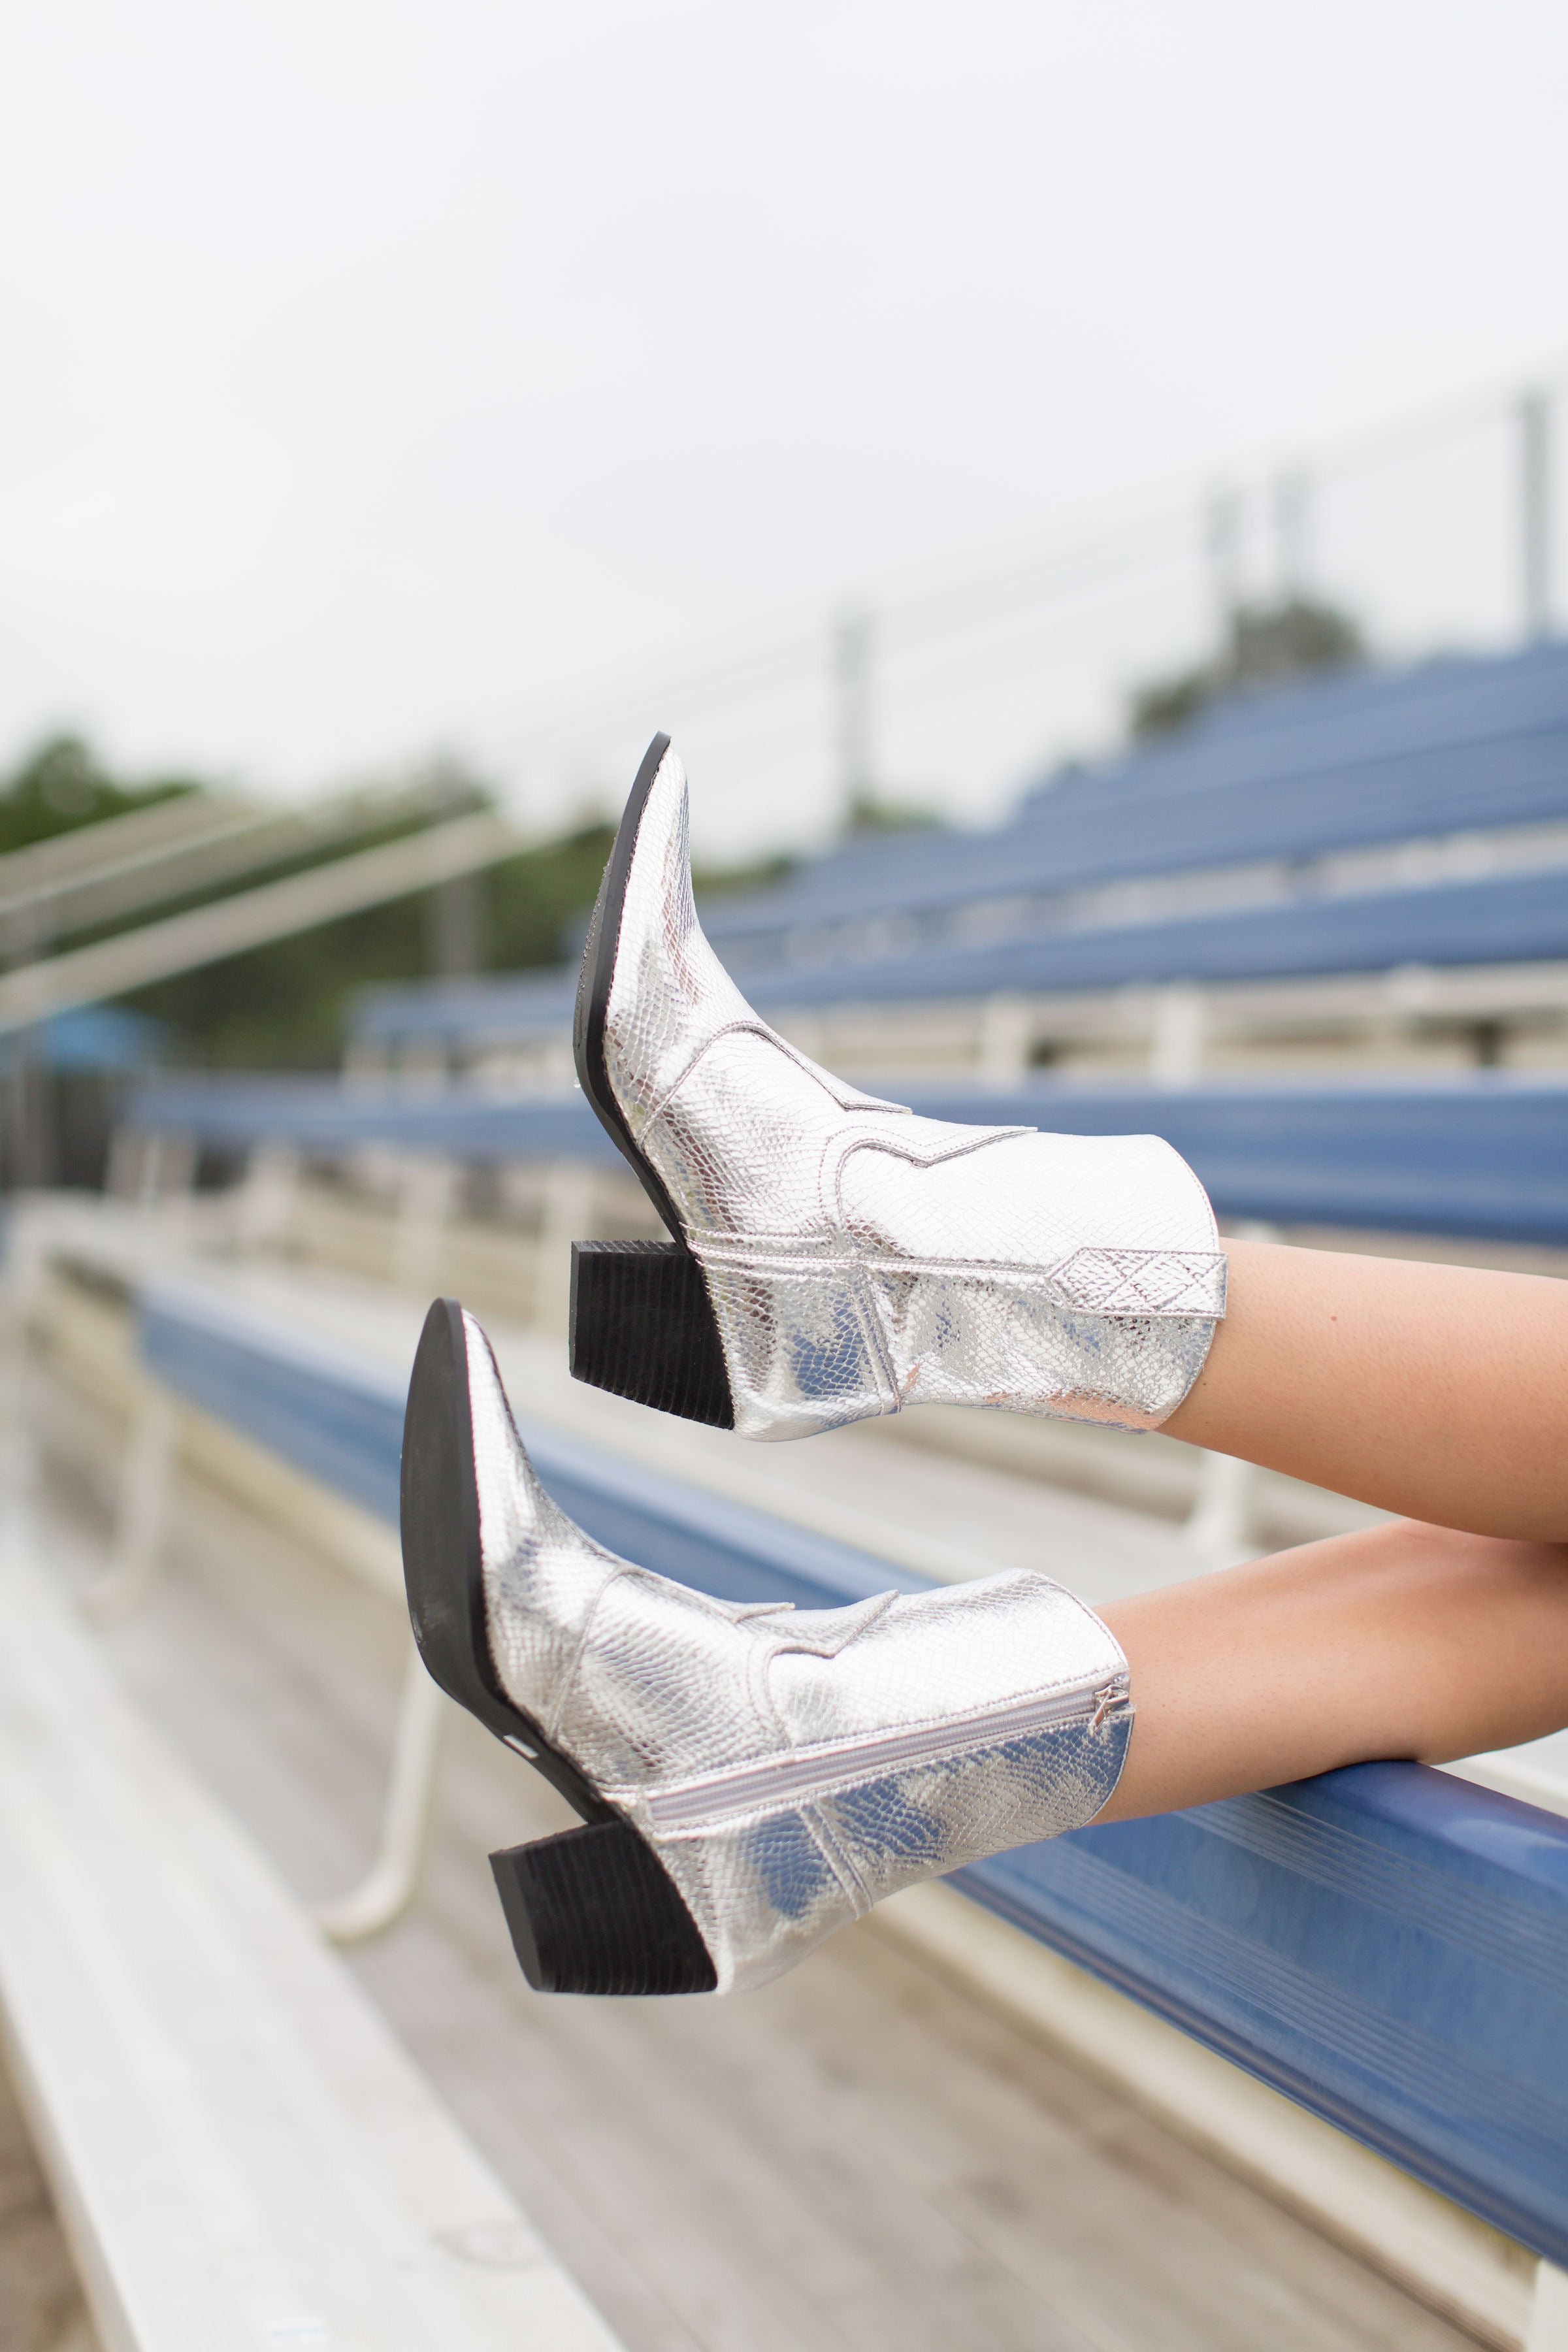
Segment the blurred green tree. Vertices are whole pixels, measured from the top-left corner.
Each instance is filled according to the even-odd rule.
[[[167,1024],[173,1034],[171,1057],[184,1064],[232,1068],[325,1068],[336,1065],[353,998],[369,984],[431,976],[437,968],[431,891],[374,907],[140,990],[123,1001]],[[554,964],[576,952],[614,836],[613,824],[597,820],[519,854],[477,877],[472,963],[478,971],[522,970]],[[0,784],[0,853],[205,786],[182,778],[132,785],[112,778],[79,737],[60,735],[38,746]],[[701,874],[699,887],[732,891],[779,876],[786,861]],[[332,849],[363,848],[418,828],[419,818],[403,818]],[[281,861],[228,887],[248,887],[321,861],[315,854]],[[494,795],[477,779],[447,777],[468,806],[493,805]],[[149,917],[171,914],[220,894],[201,893],[150,908]]]
[[[106,772],[85,740],[70,732],[48,736],[20,761],[0,788],[0,855],[202,788],[194,780],[169,778],[133,786],[116,782]]]
[[[1229,615],[1223,643],[1213,656],[1192,668],[1147,682],[1132,690],[1128,702],[1128,727],[1135,740],[1145,741],[1179,730],[1213,704],[1246,688],[1285,682],[1363,664],[1369,655],[1362,629],[1351,615],[1325,602],[1295,594],[1279,600],[1237,605]]]
[[[935,810],[914,803],[889,799],[864,791],[851,798],[839,838],[845,843],[867,841],[891,834],[939,829],[944,822]]]

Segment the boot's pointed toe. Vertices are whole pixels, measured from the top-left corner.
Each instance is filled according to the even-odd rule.
[[[1117,1784],[1132,1721],[1125,1659],[1094,1612],[1045,1577],[1025,1571],[911,1596],[891,1592],[830,1612],[722,1602],[616,1558],[575,1527],[542,1489],[518,1438],[484,1334],[452,1301],[432,1307],[411,1382],[404,1456],[404,1545],[410,1609],[422,1655],[439,1684],[566,1795],[585,1825],[491,1857],[513,1941],[528,1979],[540,1989],[603,1993],[727,1991],[767,1981],[898,1887],[1092,1819]]]
[[[793,1437],[927,1402],[956,1402],[1152,1429],[1173,1412],[1200,1370],[1224,1306],[1226,1263],[1205,1191],[1177,1153],[1155,1136],[1088,1138],[931,1121],[845,1084],[799,1053],[753,1013],[700,932],[691,893],[685,776],[667,738],[655,738],[622,819],[589,931],[574,1037],[581,1086],[667,1223],[668,1244],[580,1244],[574,1252],[571,1364],[575,1376],[648,1403],[763,1438]]]

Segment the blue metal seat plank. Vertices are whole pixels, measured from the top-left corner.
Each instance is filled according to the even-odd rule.
[[[774,887],[703,905],[708,933],[753,992],[770,970],[789,977],[772,1001],[818,1002],[850,993],[871,960],[792,972],[792,935],[886,917],[942,924],[944,909],[1038,898],[1121,879],[1316,857],[1331,851],[1568,821],[1568,646],[1557,642],[1493,659],[1440,661],[1405,672],[1333,679],[1222,704],[1180,738],[1053,782],[1005,824],[979,834],[943,830],[847,845],[811,861]],[[1393,893],[1355,900],[1327,919],[1321,902],[1203,919],[1016,940],[980,958],[940,947],[887,962],[878,994],[928,996],[992,987],[1085,987],[1173,977],[1258,977],[1291,971],[1380,969],[1402,961],[1510,961],[1563,954],[1562,876],[1544,879],[1548,898]],[[565,969],[501,979],[369,991],[354,1021],[360,1039],[541,1037],[568,1023],[574,973]],[[1391,902],[1405,895],[1423,901],[1402,911]]]
[[[1204,1087],[1183,1090],[1038,1083],[1002,1092],[960,1087],[903,1089],[899,1097],[930,1118],[1101,1134],[1160,1133],[1195,1167],[1223,1216],[1479,1237],[1550,1245],[1568,1244],[1568,1084],[1496,1076],[1404,1087]],[[433,1094],[340,1087],[334,1081],[172,1081],[145,1089],[131,1106],[134,1119],[235,1149],[282,1139],[329,1155],[371,1140],[482,1161],[569,1158],[618,1167],[618,1157],[581,1095],[499,1097],[459,1087]]]
[[[1468,882],[1298,900],[1163,920],[1027,931],[981,946],[931,946],[903,953],[795,967],[780,964],[744,974],[747,992],[762,1009],[858,1003],[948,1001],[1013,992],[1068,992],[1184,981],[1214,982],[1379,972],[1410,963],[1447,966],[1568,959],[1568,874],[1560,868]]]
[[[1568,1821],[1411,1763],[1374,1763],[1174,1815],[1103,1826],[995,1857],[954,1880],[968,1894],[1560,2265],[1568,2234]]]
[[[1364,1087],[1205,1087],[1173,1091],[1037,1083],[1008,1091],[919,1088],[908,1097],[916,1111],[936,1118],[1097,1134],[1157,1133],[1190,1160],[1223,1217],[1475,1237],[1558,1246],[1568,1244],[1568,1084],[1479,1076],[1440,1085]]]
[[[1093,1829],[998,1856],[956,1877],[962,1890],[1559,2264],[1568,2264],[1568,1822],[1411,1763],[1377,1763],[1171,1816]],[[384,1519],[395,1522],[403,1383],[393,1374],[303,1342],[287,1327],[185,1286],[151,1288],[140,1306],[144,1360],[172,1388]],[[842,1546],[610,1457],[549,1430],[525,1430],[542,1476],[563,1507],[610,1549],[719,1597],[828,1606],[923,1581]]]
[[[1182,737],[1053,782],[1026,800],[1016,817],[988,833],[937,835],[851,846],[813,862],[772,889],[704,907],[704,921],[716,942],[845,917],[945,906],[990,895],[1073,887],[1127,877],[1319,853],[1409,838],[1538,823],[1568,816],[1568,648],[1556,645],[1495,660],[1436,664],[1403,674],[1322,683],[1219,708]]]

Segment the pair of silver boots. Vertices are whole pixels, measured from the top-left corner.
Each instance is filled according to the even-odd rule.
[[[454,1302],[432,1307],[411,1379],[403,1461],[403,1554],[421,1655],[439,1684],[562,1790],[584,1825],[491,1858],[513,1939],[529,1982],[542,1990],[605,1993],[725,1991],[763,1983],[897,1888],[1089,1822],[1115,1790],[1133,1724],[1125,1657],[1099,1617],[1045,1575],[1023,1571],[823,1612],[723,1603],[606,1553],[551,1503],[528,1464],[484,1333]],[[572,1370],[579,1379],[760,1440],[800,1436],[931,1401],[1153,1428],[1173,1412],[1200,1370],[1224,1304],[1225,1262],[1205,1192],[1177,1153],[1155,1137],[1089,1139],[933,1122],[847,1087],[780,1039],[746,1004],[700,931],[691,895],[684,775],[665,738],[655,739],[634,786],[592,918],[574,1036],[581,1087],[660,1212],[668,1243],[578,1244],[573,1254]]]

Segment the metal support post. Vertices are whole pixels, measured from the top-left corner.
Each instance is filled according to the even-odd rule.
[[[977,1074],[983,1083],[1001,1088],[1016,1085],[1026,1076],[1033,1037],[1033,1015],[1027,998],[1011,992],[999,992],[983,1001],[979,1025]]]
[[[1205,1452],[1200,1454],[1197,1493],[1191,1513],[1182,1528],[1183,1546],[1198,1555],[1205,1567],[1214,1569],[1231,1566],[1254,1556],[1257,1547],[1250,1539],[1252,1498],[1255,1470],[1250,1463],[1222,1454]]]
[[[1190,982],[1173,982],[1158,989],[1154,998],[1150,1051],[1150,1077],[1156,1086],[1176,1088],[1193,1086],[1201,1075],[1207,1024],[1207,1004],[1203,990]]]
[[[287,1142],[268,1142],[253,1148],[234,1200],[234,1232],[236,1246],[244,1254],[285,1247],[291,1234],[299,1192],[301,1164],[300,1150]]]
[[[168,1499],[177,1427],[174,1401],[160,1388],[148,1388],[134,1423],[122,1468],[115,1528],[109,1565],[103,1575],[81,1594],[81,1608],[101,1625],[121,1622],[144,1604],[155,1585],[163,1553]]]
[[[446,1156],[421,1153],[409,1155],[400,1168],[396,1223],[394,1236],[392,1278],[397,1287],[427,1293],[438,1287],[446,1230],[452,1210],[457,1181],[457,1165]]]
[[[1568,2273],[1543,2260],[1538,2265],[1531,2323],[1523,2352],[1568,2352]]]
[[[1550,394],[1538,390],[1525,394],[1519,402],[1521,590],[1524,630],[1528,639],[1538,640],[1550,635],[1552,623],[1552,404]]]
[[[433,976],[452,981],[469,977],[481,968],[484,912],[484,883],[481,874],[472,871],[454,876],[431,890],[427,901],[427,961]]]
[[[1182,1541],[1209,1570],[1228,1567],[1257,1555],[1252,1519],[1258,1472],[1253,1464],[1225,1454],[1200,1452],[1197,1490],[1193,1507],[1182,1529]],[[1279,1237],[1272,1224],[1249,1221],[1237,1227],[1236,1239],[1265,1243]]]
[[[571,1244],[595,1237],[598,1190],[596,1173],[591,1165],[574,1160],[551,1162],[545,1171],[542,1216],[535,1257],[534,1320],[552,1331],[565,1332],[568,1321],[571,1278]]]
[[[13,1192],[25,1192],[47,1188],[53,1177],[53,1078],[42,1051],[43,1033],[40,1026],[29,1025],[14,1031],[8,1041],[8,1183]]]
[[[1228,643],[1233,615],[1241,601],[1242,499],[1233,488],[1212,490],[1203,512],[1204,540],[1216,634],[1220,643]]]
[[[142,1130],[120,1122],[113,1129],[110,1136],[104,1185],[105,1197],[123,1202],[133,1202],[140,1197],[142,1187],[141,1171],[150,1140]]]
[[[1306,595],[1310,572],[1311,488],[1310,477],[1300,467],[1282,472],[1274,482],[1273,512],[1277,593],[1282,602],[1297,602]]]
[[[852,826],[859,814],[868,811],[876,793],[871,742],[870,682],[871,620],[866,612],[852,609],[840,616],[834,635],[834,667],[839,800],[845,822]]]
[[[195,1138],[157,1129],[147,1135],[140,1169],[139,1206],[147,1211],[173,1207],[177,1213],[190,1199],[194,1189],[197,1153]]]
[[[370,1870],[357,1885],[338,1900],[317,1908],[317,1924],[335,1943],[349,1944],[381,1932],[402,1916],[416,1892],[427,1851],[443,1735],[449,1706],[410,1642],[378,1848]]]

